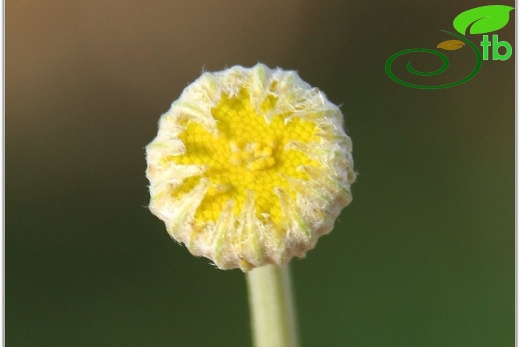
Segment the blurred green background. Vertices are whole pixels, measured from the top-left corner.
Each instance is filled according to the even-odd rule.
[[[6,103],[5,136],[6,346],[248,346],[250,342],[245,280],[241,271],[218,271],[203,258],[195,258],[169,238],[162,223],[147,210],[148,197],[143,148],[156,136],[158,118],[202,70],[216,71],[237,64],[251,66],[258,62],[299,71],[303,79],[323,90],[334,103],[342,104],[347,130],[353,140],[355,165],[359,178],[353,187],[354,201],[341,215],[332,234],[324,237],[306,259],[292,261],[303,346],[514,346],[515,136],[514,57],[504,62],[485,60],[479,74],[466,84],[443,90],[417,90],[398,85],[385,76],[384,63],[394,52],[415,47],[432,48],[449,37],[437,29],[453,30],[452,19],[462,11],[491,2],[341,1],[120,1],[11,0],[6,2]],[[453,81],[471,71],[474,60],[468,47],[447,54],[452,59],[450,69],[439,77],[430,77],[431,83]],[[440,66],[435,57],[414,56],[414,68],[428,70]],[[514,45],[514,11],[507,27],[495,33]],[[481,35],[467,35],[477,46]]]

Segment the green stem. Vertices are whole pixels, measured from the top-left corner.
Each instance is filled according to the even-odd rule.
[[[248,287],[250,312],[253,340],[254,347],[294,347],[298,346],[296,330],[296,317],[294,311],[290,273],[288,265],[280,267],[272,265],[267,265],[250,271],[246,274]]]

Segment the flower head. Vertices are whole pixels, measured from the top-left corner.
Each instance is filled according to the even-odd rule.
[[[146,147],[151,198],[150,211],[165,222],[168,233],[177,241],[185,244],[192,254],[209,258],[221,269],[240,268],[244,271],[267,264],[283,264],[295,256],[301,257],[316,244],[318,237],[331,231],[336,217],[351,200],[350,186],[355,180],[350,138],[344,132],[342,115],[338,107],[327,100],[324,94],[301,80],[295,71],[271,70],[261,63],[251,68],[236,66],[217,73],[205,73],[185,89],[180,97],[160,119],[158,136]]]

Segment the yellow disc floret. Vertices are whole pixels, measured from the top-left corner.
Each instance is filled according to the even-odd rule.
[[[279,200],[273,189],[277,187],[288,189],[290,185],[279,173],[295,178],[308,179],[307,174],[296,169],[302,165],[319,165],[304,152],[283,148],[292,141],[307,143],[319,140],[315,135],[315,123],[296,118],[286,124],[284,122],[286,115],[281,114],[273,116],[269,123],[252,108],[247,90],[242,89],[236,97],[223,96],[219,104],[210,111],[217,123],[218,135],[212,134],[198,123],[186,121],[185,130],[178,136],[187,149],[184,154],[170,159],[177,164],[207,165],[208,169],[205,173],[210,185],[207,193],[195,214],[195,222],[217,221],[227,201],[235,199],[234,212],[237,218],[245,200],[247,190],[254,191],[256,197],[255,208],[258,219],[267,213],[276,222],[280,221],[281,213]],[[199,176],[185,181],[178,189],[172,193],[172,198],[178,198],[192,190],[200,180]],[[270,103],[263,106],[263,112],[273,108]]]
[[[193,254],[209,257],[220,268],[240,268],[244,270],[270,263],[282,264],[294,256],[303,256],[307,250],[314,246],[319,236],[330,231],[341,208],[350,202],[350,185],[355,179],[351,154],[351,141],[342,129],[342,118],[338,108],[326,100],[323,94],[300,80],[295,73],[269,69],[260,64],[250,69],[237,67],[213,74],[206,73],[184,91],[181,97],[161,119],[158,137],[147,147],[148,175],[152,197],[150,209],[165,222],[168,230],[175,239],[185,244]]]

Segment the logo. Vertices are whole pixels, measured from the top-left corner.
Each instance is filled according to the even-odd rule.
[[[415,75],[425,77],[439,75],[448,69],[449,65],[449,59],[445,54],[435,49],[423,48],[416,48],[403,50],[396,53],[389,57],[385,64],[385,70],[387,75],[395,82],[407,87],[419,89],[441,89],[453,87],[464,83],[473,78],[479,71],[484,60],[494,60],[505,61],[511,57],[513,50],[511,44],[506,41],[500,41],[498,35],[494,34],[490,38],[488,34],[498,30],[506,26],[509,21],[509,14],[513,7],[502,5],[489,5],[471,9],[461,13],[453,20],[453,26],[458,33],[442,30],[441,31],[455,38],[438,43],[437,48],[449,51],[454,51],[466,47],[472,50],[475,56],[475,61],[473,69],[467,76],[457,81],[450,83],[430,86],[412,83],[407,82],[396,76],[392,70],[392,65],[396,59],[406,54],[413,53],[425,53],[432,54],[441,59],[442,65],[438,70],[424,72],[414,69],[410,60],[406,66],[406,70]],[[465,37],[468,27],[469,29],[469,34],[484,34],[480,43],[483,52],[471,41]]]

